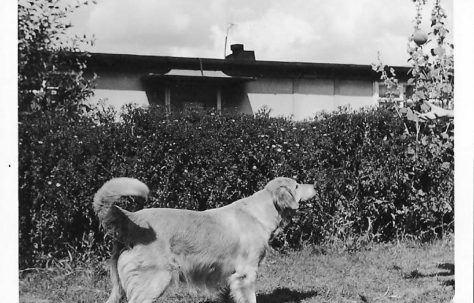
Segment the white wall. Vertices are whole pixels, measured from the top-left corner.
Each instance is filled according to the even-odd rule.
[[[342,106],[349,106],[353,109],[377,104],[377,95],[374,91],[374,86],[371,81],[318,79],[259,78],[255,81],[251,81],[246,84],[244,90],[247,95],[253,114],[263,107],[270,108],[270,116],[282,116],[291,117],[296,120],[312,119],[316,113],[322,111],[331,112]],[[95,89],[95,94],[90,101],[94,103],[105,99],[105,104],[111,105],[118,109],[126,103],[135,103],[141,106],[147,106],[149,102],[138,74],[105,73],[98,80],[99,89]]]
[[[129,103],[133,103],[142,106],[148,106],[149,103],[146,95],[145,91],[133,90],[124,90],[102,89],[94,89],[94,96],[89,99],[90,104],[97,104],[100,100],[106,105],[110,105],[118,110],[124,105]]]
[[[293,99],[293,95],[289,94],[267,94],[253,93],[249,93],[248,96],[251,107],[254,114],[263,108],[267,108],[271,110],[270,115],[275,117],[278,116],[289,116],[293,114],[293,109],[294,105]]]
[[[290,117],[296,120],[304,120],[313,118],[317,112],[325,111],[329,112],[335,110],[334,105],[334,96],[324,95],[285,94],[267,94],[249,93],[248,95],[252,110],[255,113],[263,107],[270,109],[270,116],[277,117],[281,116]]]
[[[352,109],[356,109],[368,106],[377,104],[377,98],[374,93],[374,84],[370,81],[346,80],[336,80],[335,98],[334,105],[336,109],[341,106],[345,106],[349,105]]]
[[[295,94],[294,103],[294,111],[293,113],[294,119],[299,121],[307,119],[311,119],[319,112],[325,111],[326,112],[330,112],[336,109],[334,106],[334,96],[328,95],[313,95]]]
[[[377,99],[374,93],[373,83],[370,81],[346,80],[310,79],[258,79],[257,81],[251,82],[246,87],[250,104],[254,113],[263,107],[270,108],[270,115],[275,117],[280,116],[292,117],[295,120],[301,120],[310,119],[314,117],[316,113],[323,111],[330,112],[337,110],[340,106],[348,106],[353,109],[375,105]],[[269,92],[273,91],[279,92],[277,94]]]

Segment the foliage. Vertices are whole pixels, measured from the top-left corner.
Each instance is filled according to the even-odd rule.
[[[61,110],[65,112],[76,112],[85,108],[83,101],[92,96],[92,88],[95,77],[85,77],[84,73],[86,66],[88,54],[81,51],[82,46],[93,43],[86,36],[80,37],[68,37],[68,29],[72,26],[67,19],[73,10],[88,2],[82,3],[78,2],[74,5],[66,4],[60,0],[35,1],[22,0],[18,2],[18,70],[19,111],[44,110]]]
[[[454,73],[454,62],[453,53],[454,45],[446,40],[449,32],[446,26],[446,11],[441,7],[440,0],[435,0],[432,10],[431,17],[431,30],[427,36],[421,28],[422,16],[422,12],[423,8],[426,4],[427,0],[413,0],[416,7],[416,15],[414,21],[414,31],[408,40],[407,50],[409,56],[408,62],[412,65],[409,73],[412,77],[407,81],[407,85],[413,86],[413,93],[408,99],[406,98],[401,106],[406,108],[399,111],[398,106],[394,101],[394,91],[398,90],[399,82],[393,68],[390,68],[381,61],[379,54],[377,63],[372,66],[373,70],[380,73],[380,78],[387,87],[388,93],[388,98],[394,106],[400,116],[405,116],[410,121],[416,122],[418,128],[418,122],[425,120],[418,112],[430,112],[433,106],[439,107],[438,112],[446,113],[441,107],[452,111],[454,99],[453,97]],[[426,35],[426,40],[418,38]]]
[[[411,154],[406,165],[413,165],[413,172],[421,166],[428,167],[434,165],[440,166],[441,171],[454,168],[445,160],[453,157],[452,150],[454,139],[453,128],[451,122],[444,118],[438,119],[440,117],[452,117],[454,75],[453,52],[454,45],[447,42],[448,30],[445,23],[446,15],[438,0],[434,1],[431,16],[431,30],[426,37],[421,28],[423,6],[427,5],[425,0],[413,0],[416,7],[416,15],[414,21],[414,32],[409,38],[407,50],[410,56],[408,61],[411,65],[410,73],[411,77],[406,84],[414,86],[413,95],[400,106],[394,102],[392,91],[398,88],[399,83],[393,68],[388,67],[382,63],[379,56],[379,62],[373,65],[373,69],[381,74],[381,79],[387,87],[392,105],[400,117],[405,117],[409,121],[416,122],[408,125],[404,122],[406,134],[415,134],[412,141],[406,144],[406,152]],[[452,188],[453,179],[452,174],[448,175],[440,174],[429,178],[446,178]],[[452,211],[452,206],[442,205]],[[430,52],[426,52],[426,48],[431,48]],[[430,154],[422,154],[428,150]],[[420,193],[425,193],[423,189]]]
[[[453,53],[454,45],[446,40],[449,32],[446,26],[446,11],[441,7],[440,0],[435,0],[431,14],[431,31],[427,33],[429,39],[426,43],[418,45],[413,39],[413,35],[409,37],[409,41],[407,49],[410,56],[408,60],[412,66],[411,71],[412,77],[407,84],[414,84],[415,88],[412,98],[415,103],[420,103],[420,101],[433,101],[434,103],[444,107],[452,107],[453,98],[454,72],[454,66]],[[417,8],[417,12],[414,29],[415,32],[420,31],[422,7],[426,4],[426,0],[413,0]],[[430,48],[429,52],[425,48]],[[434,42],[434,45],[429,42]]]
[[[122,115],[122,122],[115,122],[113,111],[95,111],[94,115],[73,117],[54,112],[39,112],[21,113],[19,129],[20,247],[21,266],[33,263],[43,264],[54,258],[63,258],[74,252],[107,255],[108,245],[91,208],[92,196],[103,183],[113,177],[126,176],[138,178],[150,186],[151,196],[148,201],[125,199],[121,205],[130,211],[146,207],[168,207],[201,210],[225,205],[260,190],[270,179],[279,176],[295,177],[299,182],[315,183],[318,191],[317,198],[306,203],[273,241],[273,245],[298,247],[306,243],[321,244],[341,243],[347,247],[356,249],[362,244],[360,240],[388,241],[407,236],[423,240],[435,238],[453,230],[453,137],[441,134],[440,128],[446,129],[446,125],[439,121],[431,123],[420,129],[420,133],[430,135],[417,142],[413,135],[405,133],[402,121],[390,110],[382,108],[351,112],[342,110],[334,114],[323,114],[308,122],[294,122],[281,118],[271,118],[264,112],[255,116],[194,112],[165,114],[161,108],[128,108]]]

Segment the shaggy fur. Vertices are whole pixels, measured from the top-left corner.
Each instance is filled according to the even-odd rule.
[[[125,295],[130,303],[148,303],[161,296],[171,283],[178,280],[194,286],[213,291],[228,290],[234,301],[256,303],[255,284],[257,270],[265,255],[269,239],[287,212],[299,208],[298,202],[312,198],[316,194],[313,185],[298,184],[290,178],[278,178],[269,182],[264,189],[250,196],[223,207],[200,212],[196,211],[160,208],[145,209],[131,213],[113,204],[123,195],[133,195],[147,197],[149,191],[146,185],[136,179],[126,178],[116,178],[107,182],[95,195],[93,205],[95,211],[107,232],[113,234],[116,241],[111,261],[112,292],[107,303],[117,303]]]

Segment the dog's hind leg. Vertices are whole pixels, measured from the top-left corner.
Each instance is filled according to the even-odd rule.
[[[231,296],[230,289],[228,286],[224,288],[220,290],[220,291],[218,294],[218,298],[217,302],[224,303],[233,303],[233,300]]]
[[[118,287],[115,285],[114,284],[110,295],[106,303],[119,303],[121,298],[123,297],[123,290]]]
[[[161,296],[169,286],[172,280],[172,273],[168,264],[162,259],[154,255],[150,255],[147,248],[137,247],[122,253],[118,261],[118,272],[129,303],[150,303]]]
[[[130,283],[128,288],[126,289],[128,301],[130,303],[151,303],[158,298],[163,294],[170,284],[172,276],[170,272],[166,271],[158,271],[160,272],[147,273],[128,278]]]
[[[119,283],[117,273],[113,273],[113,269],[111,269],[111,276],[113,285],[112,286],[112,290],[110,295],[106,303],[119,303],[121,299],[124,295],[124,291]]]
[[[121,247],[119,243],[115,242],[114,245],[112,255],[110,262],[110,276],[112,284],[112,290],[110,295],[106,303],[119,303],[121,299],[124,295],[125,294],[120,282],[117,266],[118,259],[120,254]]]

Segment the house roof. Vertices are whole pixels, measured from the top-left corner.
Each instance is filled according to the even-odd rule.
[[[158,83],[175,85],[190,84],[204,85],[221,86],[236,84],[254,80],[253,78],[243,77],[234,77],[212,76],[190,75],[185,75],[153,74],[149,74],[143,77],[146,84],[154,84]]]
[[[221,71],[228,76],[237,77],[248,77],[252,78],[267,77],[318,78],[363,80],[376,80],[380,79],[380,75],[372,70],[372,66],[368,65],[321,63],[294,62],[234,59],[233,60],[205,58],[138,55],[122,54],[99,53],[91,53],[88,63],[89,70],[96,72],[106,71],[125,72],[137,72],[159,74],[163,75],[173,70],[190,70]],[[409,67],[394,67],[399,80],[405,81],[409,78],[408,75]]]

